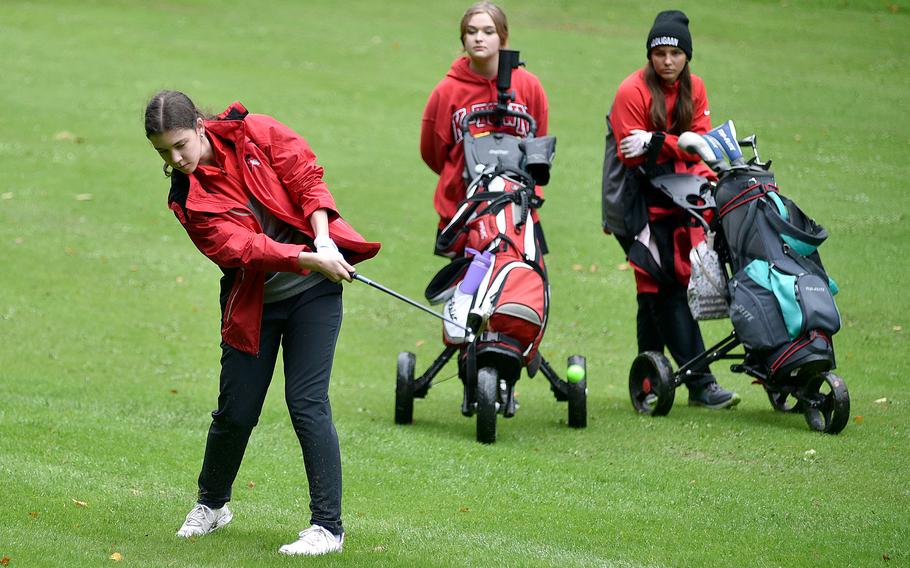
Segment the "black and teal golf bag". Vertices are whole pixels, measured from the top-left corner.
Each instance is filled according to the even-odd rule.
[[[732,276],[729,282],[731,320],[736,334],[750,354],[766,366],[770,380],[777,381],[802,375],[812,375],[832,369],[836,365],[831,337],[841,328],[840,316],[833,297],[838,287],[825,271],[817,250],[828,236],[826,230],[811,219],[792,201],[779,193],[772,171],[756,166],[731,171],[720,178],[715,195],[717,211],[728,247]]]

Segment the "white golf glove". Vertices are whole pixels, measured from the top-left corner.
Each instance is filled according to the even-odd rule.
[[[651,132],[636,129],[631,131],[630,135],[622,139],[620,146],[620,150],[625,158],[634,158],[643,155],[648,148],[652,137]]]
[[[338,259],[344,260],[335,242],[327,235],[320,235],[314,239],[314,245],[318,254],[327,254]]]

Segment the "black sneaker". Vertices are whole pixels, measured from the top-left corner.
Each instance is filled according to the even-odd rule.
[[[725,389],[715,382],[711,382],[704,386],[699,388],[692,388],[689,392],[688,404],[691,406],[699,406],[711,409],[718,409],[731,408],[737,405],[741,400],[740,396],[736,393]]]

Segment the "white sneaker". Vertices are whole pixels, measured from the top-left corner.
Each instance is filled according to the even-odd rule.
[[[326,554],[332,552],[338,552],[342,551],[344,538],[344,534],[337,537],[324,527],[317,525],[312,525],[307,529],[299,533],[299,539],[292,543],[279,547],[279,553],[289,555],[297,555],[316,556]]]
[[[233,514],[226,505],[218,509],[212,509],[207,506],[198,503],[188,514],[181,528],[177,531],[176,536],[186,538],[208,534],[228,524],[233,519]]]

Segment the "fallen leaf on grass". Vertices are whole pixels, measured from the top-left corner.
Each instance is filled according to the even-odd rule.
[[[380,553],[385,551],[385,549],[384,547],[380,545],[381,546],[377,546],[372,549],[372,552]]]
[[[809,461],[814,460],[817,454],[816,450],[812,449],[810,449],[804,452],[804,460]]]
[[[417,340],[415,344],[416,347],[419,347],[426,343],[426,340],[420,339],[422,340]]]
[[[0,195],[0,199],[7,200],[8,200],[12,199],[14,195],[13,192],[5,192],[1,194]]]
[[[902,331],[902,326],[898,325],[896,325],[892,327],[893,331],[898,332]]]
[[[29,513],[28,511],[28,516],[32,518],[37,518],[39,515],[40,514],[36,511],[30,511]]]
[[[628,263],[621,263],[616,266],[616,270],[624,271],[629,269],[630,268]]]
[[[114,552],[114,553],[110,555],[110,559],[114,561],[120,561],[123,559],[122,554],[118,552]]]
[[[459,510],[460,513],[466,513],[470,511],[471,510],[467,507],[461,507]]]
[[[181,284],[184,282],[184,278],[182,276],[178,276],[174,279],[177,284]]]
[[[862,424],[864,420],[864,418],[862,415],[858,415],[854,417],[854,420],[856,424]]]
[[[583,265],[579,264],[573,264],[572,266],[572,270],[577,272],[583,270]]]
[[[80,194],[76,194],[75,199],[78,201],[88,201],[93,199],[93,194],[89,193],[84,193]]]
[[[68,131],[60,131],[55,134],[53,138],[57,141],[70,141],[79,144],[83,143],[85,139]]]
[[[248,489],[252,489],[256,487],[256,483],[253,481],[249,481],[247,485]]]
[[[888,6],[888,10],[893,14],[896,14],[899,10],[899,6],[896,4],[892,4]]]
[[[889,561],[890,559],[890,558],[889,554],[885,553],[882,555],[882,559],[885,561]]]
[[[874,403],[879,404],[886,404],[888,403],[888,399],[885,397],[881,397],[883,398],[876,399],[874,402]]]
[[[794,141],[798,143],[801,141],[801,135],[799,134],[795,134],[794,137]]]
[[[65,245],[64,250],[65,254],[69,255],[73,255],[76,251],[72,247],[66,246]]]
[[[25,240],[21,237],[18,237],[14,239],[14,243],[18,245],[23,243],[24,241]]]
[[[71,498],[72,502],[78,507],[83,508],[87,507],[87,503],[73,498]]]
[[[175,395],[178,393],[177,389],[170,389],[169,392],[170,394]]]
[[[4,566],[8,566],[10,562],[10,558],[7,556],[3,556],[1,560],[0,558],[0,565]]]
[[[595,264],[591,264],[589,268],[589,272],[592,273],[593,273],[597,272],[598,268],[599,267]]]

